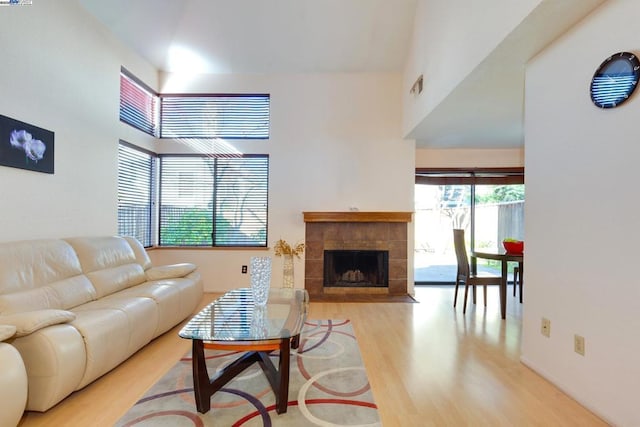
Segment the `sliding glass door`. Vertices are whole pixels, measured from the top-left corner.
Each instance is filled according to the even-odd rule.
[[[522,168],[512,169],[457,170],[419,170],[416,174],[415,197],[415,230],[414,279],[416,284],[439,284],[455,282],[457,267],[453,243],[453,228],[464,228],[468,249],[473,248],[498,251],[504,238],[524,239],[524,172]],[[499,272],[499,263],[486,260],[478,260],[478,269]]]
[[[452,228],[463,228],[468,236],[471,216],[471,185],[445,185],[415,184],[415,213],[414,217],[415,229],[415,252],[414,257],[415,273],[414,278],[415,282],[448,283],[455,281],[455,276],[457,269],[456,258],[453,246],[452,233]]]

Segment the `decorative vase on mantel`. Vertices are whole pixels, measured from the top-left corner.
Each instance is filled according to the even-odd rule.
[[[294,273],[293,254],[283,254],[283,288],[294,288]]]
[[[293,247],[284,240],[279,239],[274,246],[275,254],[277,256],[283,256],[283,288],[294,288],[294,256],[300,258],[300,254],[302,254],[304,250],[304,243],[298,243]]]

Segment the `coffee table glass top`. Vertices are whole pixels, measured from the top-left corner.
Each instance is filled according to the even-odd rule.
[[[269,292],[269,298],[266,305],[261,307],[254,304],[251,288],[240,288],[228,292],[207,306],[187,323],[178,334],[181,338],[206,341],[252,341],[290,338],[300,333],[307,314],[309,297],[306,290],[285,288],[272,288]]]

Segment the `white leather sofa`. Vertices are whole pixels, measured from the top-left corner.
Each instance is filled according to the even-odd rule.
[[[80,237],[78,238],[40,240],[0,243],[0,325],[9,325],[16,328],[15,336],[8,341],[20,354],[25,366],[28,380],[27,410],[46,411],[72,392],[81,389],[125,360],[142,347],[192,314],[200,302],[203,294],[202,280],[196,266],[188,263],[154,267],[142,245],[133,238],[110,237]],[[3,399],[0,403],[0,414],[9,409],[7,401]]]
[[[18,351],[14,347],[9,344],[2,342],[11,338],[15,335],[16,327],[8,325],[0,325],[0,426],[17,426],[20,420],[27,400],[27,376],[22,359]]]

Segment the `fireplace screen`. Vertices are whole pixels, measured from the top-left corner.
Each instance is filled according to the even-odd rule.
[[[388,287],[388,251],[366,250],[324,250],[324,287]]]

